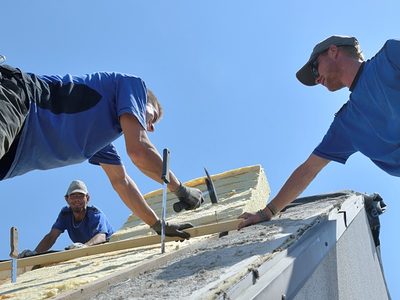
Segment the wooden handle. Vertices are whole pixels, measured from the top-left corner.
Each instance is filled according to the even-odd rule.
[[[10,257],[17,258],[18,256],[18,232],[16,227],[11,227],[10,232],[10,246],[11,248]]]
[[[168,184],[170,182],[169,173],[169,158],[170,152],[166,147],[163,151],[163,164],[162,175],[161,179],[162,179],[164,183]]]

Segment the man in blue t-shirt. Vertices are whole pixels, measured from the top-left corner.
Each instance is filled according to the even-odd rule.
[[[255,214],[245,213],[239,217],[243,219],[239,225],[239,229],[246,226],[271,219],[274,215],[299,196],[302,191],[310,184],[315,177],[331,160],[344,164],[351,155],[358,151],[370,158],[373,163],[386,172],[394,176],[400,176],[400,40],[388,40],[380,51],[370,60],[364,61],[358,41],[355,37],[343,36],[331,36],[315,46],[308,61],[296,74],[298,80],[305,85],[310,86],[321,84],[331,91],[335,91],[347,86],[351,93],[349,99],[336,114],[331,126],[321,142],[305,162],[294,171],[276,196],[266,207]]]
[[[94,206],[88,206],[90,196],[85,183],[79,180],[75,180],[71,182],[65,196],[65,200],[69,204],[61,210],[56,221],[53,225],[50,231],[39,243],[36,248],[32,251],[28,249],[21,252],[19,256],[21,258],[39,254],[48,251],[54,245],[60,234],[67,230],[69,236],[73,243],[65,249],[71,249],[84,247],[107,242],[114,231],[108,221],[104,213]]]
[[[140,78],[128,74],[102,72],[77,76],[68,74],[64,76],[42,76],[23,72],[7,65],[0,65],[0,180],[6,179],[21,175],[32,170],[45,170],[78,163],[87,160],[92,164],[100,165],[107,175],[113,187],[130,210],[160,234],[161,222],[155,213],[147,204],[136,185],[128,175],[112,142],[123,134],[127,152],[133,163],[145,174],[161,184],[162,158],[149,139],[147,133],[154,131],[154,126],[160,119],[163,113],[160,103]],[[185,209],[190,210],[198,208],[204,200],[200,190],[184,186],[171,171],[168,189],[175,193]],[[165,235],[189,238],[189,234],[181,230],[192,227],[189,223],[178,225],[167,223]]]

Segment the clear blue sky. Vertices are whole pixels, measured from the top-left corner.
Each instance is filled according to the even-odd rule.
[[[323,87],[306,88],[296,80],[295,73],[306,61],[315,43],[333,34],[354,35],[358,38],[367,59],[379,50],[387,39],[399,37],[398,13],[400,6],[399,1],[338,1],[331,3],[316,1],[219,1],[212,0],[195,1],[93,1],[8,0],[0,2],[1,24],[0,53],[5,54],[9,63],[26,71],[42,74],[79,74],[97,71],[117,71],[135,74],[142,77],[162,102],[165,109],[165,117],[150,137],[160,152],[165,146],[171,150],[171,167],[182,181],[202,176],[204,165],[212,174],[248,165],[261,164],[265,169],[274,196],[292,171],[305,160],[322,138],[333,119],[334,114],[348,98],[348,89],[331,94]],[[120,201],[100,168],[85,162],[81,164],[49,171],[35,171],[23,176],[1,182],[0,258],[7,259],[9,251],[9,227],[18,226],[21,249],[34,248],[53,223],[60,209],[65,203],[63,196],[71,180],[78,178],[87,182],[93,203],[106,212],[114,227],[119,228],[129,215],[129,211]],[[347,189],[368,193],[379,192],[388,205],[388,210],[381,218],[381,238],[384,269],[393,299],[400,299],[398,280],[400,265],[399,250],[400,179],[387,175],[361,154],[356,154],[344,165],[330,163],[302,195],[312,195]],[[161,187],[140,173],[130,161],[125,152],[123,140],[119,139],[116,144],[129,173],[144,193]],[[61,249],[70,243],[66,232],[53,248]]]

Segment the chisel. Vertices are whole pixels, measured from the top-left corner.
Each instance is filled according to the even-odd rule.
[[[169,156],[170,152],[166,147],[163,151],[163,166],[161,180],[162,178],[163,191],[162,206],[161,227],[161,253],[165,253],[165,228],[166,212],[167,206],[166,208],[167,192],[167,185],[170,181],[169,174]]]
[[[16,282],[17,272],[17,267],[18,247],[18,232],[16,227],[11,227],[10,232],[10,245],[11,249],[10,256],[12,260],[11,273],[11,282],[14,283]]]

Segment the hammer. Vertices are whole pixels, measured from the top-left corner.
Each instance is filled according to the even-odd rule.
[[[161,254],[165,253],[165,238],[166,234],[165,230],[166,222],[165,224],[166,216],[166,212],[167,206],[166,208],[167,192],[167,185],[170,181],[169,174],[169,158],[170,152],[166,147],[163,151],[163,163],[162,174],[161,178],[163,182],[162,184],[163,186],[162,210],[161,223]]]
[[[16,227],[11,227],[10,232],[10,245],[11,249],[10,256],[12,260],[11,275],[11,282],[14,283],[16,282],[17,274],[17,267],[18,247],[18,232]]]
[[[207,191],[203,192],[203,196],[209,195],[212,204],[217,204],[218,202],[218,198],[214,184],[206,168],[204,168],[206,174],[205,181],[207,187]],[[182,211],[187,205],[186,203],[180,201],[175,203],[174,202],[173,207],[174,211],[178,213]]]

